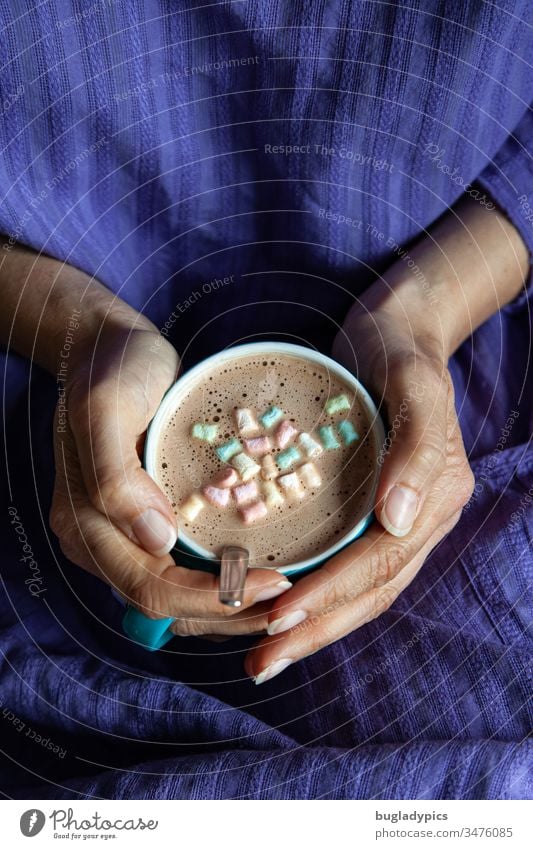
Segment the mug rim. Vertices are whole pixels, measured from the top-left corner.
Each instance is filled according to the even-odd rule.
[[[384,426],[375,403],[362,383],[345,367],[326,355],[314,349],[290,343],[261,341],[241,344],[226,348],[202,360],[182,374],[166,392],[156,413],[148,426],[144,450],[144,468],[153,480],[159,484],[156,472],[156,450],[159,436],[169,413],[175,411],[179,399],[198,379],[201,374],[226,360],[261,353],[283,354],[311,361],[324,366],[356,391],[359,399],[363,402],[376,443],[376,468],[368,503],[373,505],[379,481],[380,471],[377,459],[379,455],[379,446],[385,442]],[[271,566],[282,574],[291,575],[309,570],[330,558],[363,534],[372,520],[373,506],[353,528],[331,546],[312,557],[282,566]],[[204,560],[214,563],[218,562],[217,556],[194,542],[184,532],[178,531],[178,544],[188,552]]]

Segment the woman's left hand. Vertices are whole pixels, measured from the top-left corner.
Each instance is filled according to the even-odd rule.
[[[403,287],[400,296],[379,279],[352,310],[334,345],[334,356],[352,370],[383,404],[390,431],[382,457],[383,464],[375,504],[376,521],[365,534],[314,572],[307,575],[273,603],[269,617],[268,636],[253,648],[246,659],[246,670],[259,684],[271,678],[290,665],[335,641],[382,614],[413,579],[430,552],[455,525],[473,490],[473,476],[469,467],[454,406],[453,388],[447,365],[447,347],[436,322],[435,332],[429,331],[429,316],[439,314],[429,303],[417,280]]]

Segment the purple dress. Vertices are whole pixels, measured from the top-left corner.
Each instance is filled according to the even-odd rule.
[[[337,327],[355,297],[465,191],[488,195],[504,209],[533,249],[532,12],[530,0],[409,2],[220,2],[108,2],[0,0],[0,226],[5,250],[16,240],[89,271],[162,328],[174,312],[168,335],[189,365],[228,344],[262,335],[307,343],[328,352]],[[53,479],[52,418],[57,393],[54,379],[10,352],[2,354],[7,472],[1,559],[0,790],[18,798],[520,798],[528,796],[528,679],[533,483],[530,301],[527,292],[477,331],[451,360],[461,427],[478,486],[459,524],[431,556],[413,583],[384,615],[256,689],[241,670],[250,638],[219,645],[177,638],[162,652],[150,655],[121,636],[121,609],[105,586],[64,560],[47,524]]]

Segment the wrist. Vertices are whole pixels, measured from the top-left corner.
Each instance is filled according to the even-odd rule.
[[[139,333],[151,333],[155,337],[160,338],[158,329],[144,316],[106,291],[103,297],[84,299],[80,306],[73,306],[67,311],[63,326],[57,333],[55,339],[55,374],[64,376],[68,374],[67,382],[72,383],[82,374],[88,374],[96,357],[111,346],[126,346],[133,336]]]
[[[113,324],[117,327],[136,327],[158,332],[149,320],[135,311],[92,277],[79,269],[43,254],[38,254],[23,245],[17,245],[4,257],[0,272],[0,286],[3,300],[0,312],[0,339],[10,348],[27,357],[55,376],[64,362],[77,360],[79,353],[93,345],[103,327]]]
[[[440,369],[446,365],[452,351],[453,339],[452,328],[443,321],[439,311],[428,302],[427,290],[422,288],[419,280],[405,273],[404,269],[393,266],[370,287],[354,305],[347,315],[344,324],[334,341],[333,356],[353,370],[363,369],[366,374],[373,372],[385,358],[389,361],[411,354],[425,357]]]
[[[80,278],[80,272],[65,266],[64,279],[58,279],[54,305],[57,316],[49,346],[48,361],[43,365],[54,375],[68,371],[73,373],[86,364],[90,363],[99,340],[111,334],[127,333],[136,330],[149,330],[157,334],[157,328],[144,316],[132,308],[97,281],[84,275]]]

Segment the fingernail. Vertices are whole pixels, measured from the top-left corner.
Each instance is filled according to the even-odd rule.
[[[268,635],[274,635],[285,631],[303,622],[307,617],[306,611],[301,610],[297,610],[279,618],[268,624],[267,631]]]
[[[417,514],[418,500],[418,496],[416,492],[409,487],[394,485],[388,495],[382,513],[381,520],[383,525],[388,532],[399,537],[406,535],[411,529]]]
[[[139,543],[147,550],[157,556],[161,556],[169,552],[175,545],[177,538],[177,532],[167,518],[154,508],[147,508],[132,524],[132,529]]]
[[[288,580],[282,580],[274,586],[262,589],[253,600],[253,604],[274,598],[282,594],[293,586]]]
[[[274,662],[254,678],[255,685],[259,685],[271,679],[280,673],[293,663],[292,658],[281,658]]]

